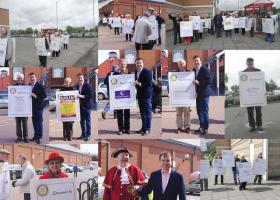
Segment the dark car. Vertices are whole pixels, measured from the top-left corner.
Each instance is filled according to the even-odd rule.
[[[20,179],[22,176],[22,169],[21,165],[17,164],[11,164],[8,166],[10,173],[10,179],[13,180]]]
[[[44,168],[38,168],[40,169],[36,170],[36,174],[38,175],[42,175],[47,172],[48,172],[49,168],[46,166],[42,167]]]

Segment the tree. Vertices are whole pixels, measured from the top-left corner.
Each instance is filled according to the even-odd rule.
[[[38,30],[36,29],[34,29],[34,34],[38,34]]]
[[[235,92],[239,92],[239,86],[237,85],[232,85],[231,88],[231,90]]]
[[[276,83],[276,82],[271,79],[269,82],[265,82],[266,86],[266,90],[268,91],[272,91],[278,88],[277,84]]]
[[[228,74],[226,72],[225,74],[224,80],[225,84],[225,89],[227,92],[228,88]]]
[[[26,29],[25,32],[27,34],[33,34],[33,29],[30,27]]]

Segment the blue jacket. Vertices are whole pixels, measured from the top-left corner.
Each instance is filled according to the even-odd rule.
[[[170,176],[169,181],[166,188],[164,194],[162,191],[162,175],[161,170],[157,170],[159,171],[152,172],[147,185],[142,189],[141,194],[143,195],[147,195],[151,193],[153,190],[153,200],[177,200],[177,196],[179,195],[179,200],[186,200],[186,190],[184,180],[182,175],[177,172],[172,170]]]
[[[201,66],[199,71],[197,75],[195,69],[194,70],[196,78],[199,82],[199,84],[196,84],[196,90],[197,96],[198,98],[205,97],[209,97],[211,95],[212,91],[211,89],[212,79],[210,71],[207,67]]]
[[[152,98],[153,85],[152,72],[144,67],[141,72],[137,81],[141,83],[141,86],[136,85],[137,93],[137,99],[145,99]],[[135,71],[135,80],[137,80],[137,71]]]
[[[93,107],[93,88],[91,84],[84,82],[84,83],[81,90],[80,95],[84,95],[84,99],[82,98],[80,98],[80,108],[88,109],[92,109]],[[79,90],[79,84],[78,84],[76,89]]]
[[[45,101],[43,100],[47,97],[44,86],[41,84],[37,82],[36,82],[32,90],[32,94],[33,93],[38,97],[36,98],[32,97],[32,107],[33,113],[39,110],[43,110],[45,106]]]

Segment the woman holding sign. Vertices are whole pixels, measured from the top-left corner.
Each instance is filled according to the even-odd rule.
[[[190,41],[191,42],[193,37],[189,36],[191,37],[183,37],[184,42],[188,47],[190,45]],[[189,18],[189,17],[190,16],[186,15],[185,14],[183,22],[184,21],[190,21]]]
[[[39,56],[40,66],[47,67],[47,58],[48,52],[47,52],[49,49],[49,44],[47,39],[43,33],[41,32],[38,33],[38,38],[35,39],[35,46],[38,56]]]

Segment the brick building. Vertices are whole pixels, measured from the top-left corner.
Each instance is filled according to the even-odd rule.
[[[9,7],[8,0],[1,0],[0,3],[0,26],[9,26]]]
[[[133,17],[131,18],[136,18],[136,16],[142,15],[144,11],[145,11],[150,7],[154,8],[160,15],[164,14],[163,10],[165,9],[165,0],[110,0],[99,0],[99,16],[108,16],[111,14],[117,14],[115,13],[122,14],[129,14]]]
[[[46,145],[24,144],[1,144],[0,149],[4,148],[11,152],[10,158],[9,158],[8,162],[12,164],[16,164],[18,163],[17,156],[21,153],[25,154],[26,155],[28,159],[35,168],[36,169],[40,168],[44,166],[44,161],[47,160],[49,154],[53,152],[58,152],[64,157],[65,163],[69,164],[86,165],[93,161],[93,155],[88,154],[84,153],[80,150],[78,145],[58,144]]]
[[[189,181],[190,175],[192,172],[199,171],[201,151],[200,153],[200,147],[189,144],[173,140],[103,140],[99,142],[98,149],[99,166],[101,167],[101,176],[105,176],[106,172],[113,166],[117,165],[117,161],[111,157],[111,153],[115,150],[121,147],[127,147],[131,151],[133,155],[129,162],[136,165],[150,176],[151,172],[160,169],[160,165],[158,156],[161,152],[166,151],[171,153],[173,157],[173,166],[184,176],[186,181]],[[188,157],[189,158],[183,161],[184,157]]]

